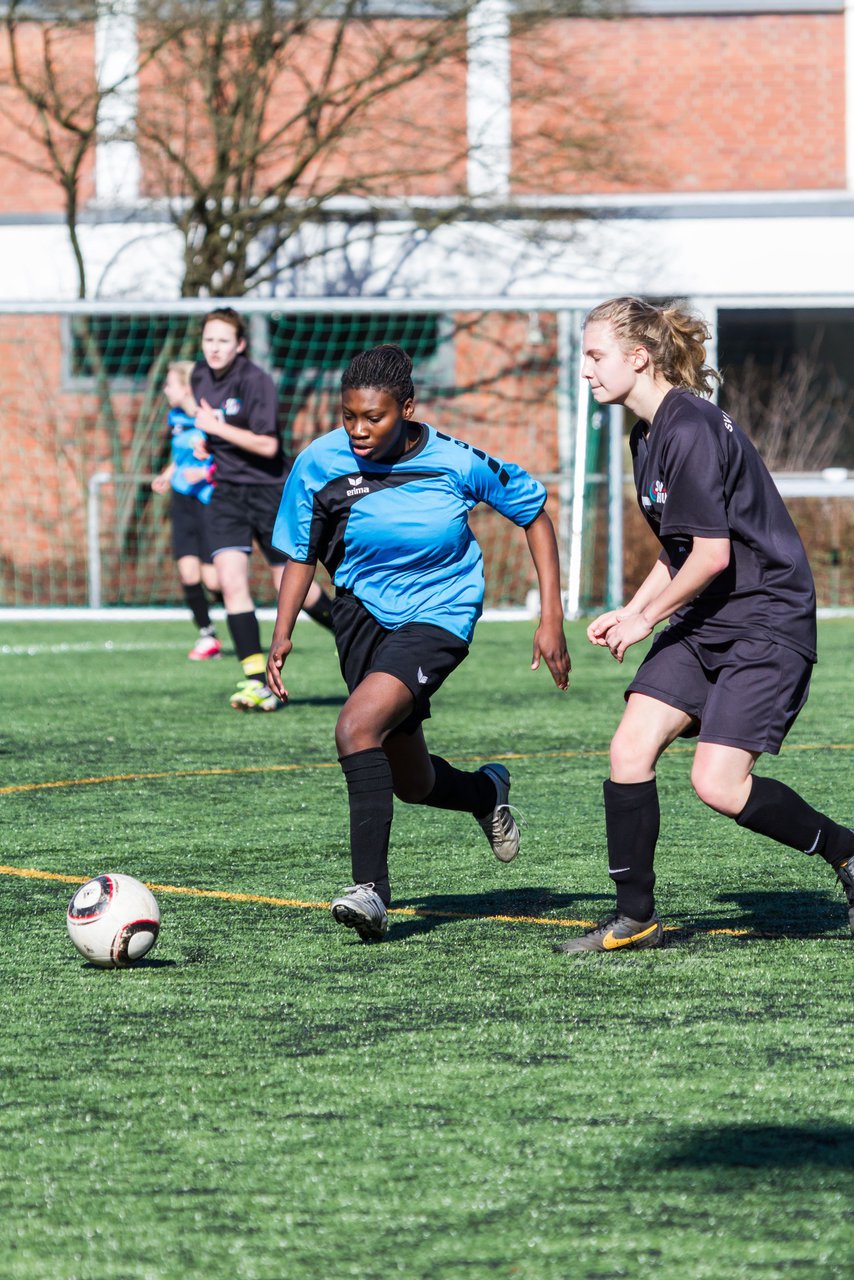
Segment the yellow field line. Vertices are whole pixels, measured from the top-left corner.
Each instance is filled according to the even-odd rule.
[[[571,927],[590,928],[596,922],[588,920],[500,914],[485,914],[435,910],[424,908],[391,907],[389,916],[437,918],[540,925],[550,927]],[[148,888],[155,892],[227,901],[301,909],[329,910],[331,903],[323,901],[310,901],[220,890],[212,890],[147,882]],[[43,881],[49,881],[75,885],[86,883],[89,878],[45,871],[32,868],[22,868],[0,865],[0,875]],[[706,930],[706,934],[738,937],[750,936],[750,930],[719,928]],[[680,926],[665,926],[665,931],[679,931]]]
[[[176,778],[287,772],[316,769],[338,769],[338,762],[303,762],[296,763],[132,773],[14,785],[0,788],[0,795],[117,782]],[[148,888],[164,893],[300,909],[329,909],[329,903],[151,883]],[[562,927],[591,927],[594,921],[508,915],[447,912],[416,908],[390,908],[389,915],[416,917],[421,916],[452,919],[465,919]],[[607,749],[571,750],[527,753],[521,752],[506,752],[489,758],[509,760],[589,758],[607,756]],[[84,884],[87,878],[0,865],[0,875],[4,875],[74,884]],[[798,744],[789,746],[786,751],[853,750],[854,744]],[[750,929],[706,929],[707,934],[737,937],[750,936]],[[481,756],[450,757],[460,762],[483,760]],[[692,751],[690,746],[672,748],[671,753]],[[667,931],[678,930],[679,926],[664,926]]]
[[[286,764],[272,764],[252,766],[185,769],[151,772],[140,772],[19,784],[0,787],[0,795],[110,783],[187,777],[228,776],[248,774],[281,773],[320,769],[336,769],[340,767],[337,762],[324,761],[312,762],[308,761]],[[608,749],[579,749],[575,750],[536,752],[506,752],[481,756],[452,756],[448,758],[457,762],[473,762],[484,759],[497,760],[523,760],[589,758],[608,756]],[[854,750],[854,744],[823,743],[789,745],[785,751],[843,751]],[[670,754],[691,752],[693,748],[689,746],[670,748]]]
[[[236,767],[230,767],[131,773],[23,784],[0,787],[0,795],[42,790],[94,785],[103,783],[187,777],[195,777],[296,771],[303,769],[320,769],[341,768],[336,762],[282,764]]]

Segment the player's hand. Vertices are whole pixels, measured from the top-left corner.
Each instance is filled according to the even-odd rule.
[[[152,490],[159,494],[166,493],[170,487],[170,480],[168,475],[164,474],[160,474],[152,481],[151,486]]]
[[[569,674],[571,670],[571,660],[567,647],[562,625],[549,625],[541,622],[534,635],[531,669],[538,670],[542,658],[545,662],[558,689],[565,690],[569,687]]]
[[[607,647],[606,633],[624,616],[628,616],[623,612],[616,610],[610,610],[600,615],[589,624],[587,630],[587,637],[592,644]]]
[[[186,481],[190,484],[195,484],[207,480],[208,476],[208,469],[205,467],[187,467],[183,470]]]
[[[281,674],[285,662],[293,647],[292,642],[289,638],[278,638],[274,635],[268,657],[266,669],[266,678],[269,688],[281,699],[286,702],[289,694],[283,683]]]
[[[198,429],[208,434],[218,435],[220,426],[224,423],[223,411],[214,409],[203,397],[200,403],[200,407],[195,419],[195,424]]]
[[[642,613],[620,616],[618,621],[607,631],[605,642],[611,653],[618,662],[622,662],[626,651],[632,645],[648,637],[654,628],[646,619]]]

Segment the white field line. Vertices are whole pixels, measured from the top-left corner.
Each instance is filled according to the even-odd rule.
[[[108,641],[100,643],[87,642],[69,643],[18,645],[0,644],[0,657],[30,657],[51,654],[100,652],[105,653],[146,652],[162,650],[178,651],[187,649],[187,642],[137,643],[132,642],[122,643]]]

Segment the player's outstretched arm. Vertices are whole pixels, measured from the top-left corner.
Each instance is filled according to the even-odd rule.
[[[278,697],[287,699],[287,692],[282,681],[282,668],[292,648],[292,631],[316,572],[316,565],[312,563],[303,563],[291,560],[285,565],[278,596],[277,616],[267,662],[266,673],[267,684]]]
[[[557,543],[552,522],[544,509],[526,531],[529,550],[537,573],[541,606],[541,620],[534,637],[531,669],[538,669],[541,657],[545,661],[558,688],[564,690],[568,688],[571,663],[563,627],[564,620],[560,589],[560,570]]]

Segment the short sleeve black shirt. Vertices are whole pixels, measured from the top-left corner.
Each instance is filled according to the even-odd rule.
[[[191,376],[191,384],[197,403],[204,399],[213,409],[221,411],[227,424],[250,430],[259,435],[274,437],[280,446],[271,459],[251,453],[217,436],[208,436],[208,443],[214,459],[216,481],[244,484],[281,485],[287,473],[287,462],[283,452],[278,424],[278,406],[276,389],[272,379],[267,373],[240,352],[224,374],[217,376],[203,360],[196,363]]]
[[[669,559],[672,577],[691,551],[694,537],[731,539],[732,551],[729,567],[671,618],[671,625],[687,629],[704,643],[724,642],[744,636],[763,637],[792,648],[814,662],[816,655],[816,604],[814,583],[803,544],[780,495],[758,452],[738,426],[718,407],[686,391],[674,388],[664,398],[651,424],[637,423],[630,440],[638,502],[643,514]]]

